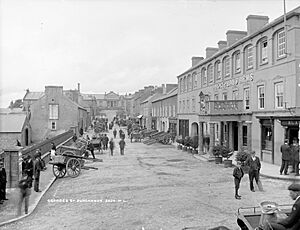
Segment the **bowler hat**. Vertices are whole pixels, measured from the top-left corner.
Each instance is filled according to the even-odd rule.
[[[288,187],[288,190],[295,191],[300,191],[300,184],[294,184],[296,183],[292,184]]]

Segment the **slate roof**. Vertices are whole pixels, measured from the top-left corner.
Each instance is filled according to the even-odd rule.
[[[26,119],[26,114],[14,114],[10,113],[12,114],[0,114],[0,133],[19,133],[21,132]]]
[[[29,92],[24,96],[23,100],[37,100],[43,96],[44,94],[44,92]]]
[[[157,98],[152,101],[152,102],[156,102],[170,97],[175,96],[178,94],[178,89],[177,87],[173,89],[168,92],[167,94],[163,95],[162,96]]]

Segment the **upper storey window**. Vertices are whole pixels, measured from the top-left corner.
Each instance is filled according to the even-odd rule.
[[[267,38],[263,39],[260,43],[260,63],[263,64],[267,63],[268,61],[268,54],[267,50],[268,44]]]
[[[250,45],[245,49],[245,55],[246,59],[245,57],[246,63],[246,69],[248,70],[253,68],[253,47],[254,46]]]
[[[282,30],[278,32],[277,39],[278,42],[277,49],[278,56],[279,58],[287,56],[286,55],[286,39],[285,32],[286,31]]]
[[[240,52],[236,52],[233,57],[234,63],[234,72],[237,73],[241,72],[241,61]]]
[[[196,73],[193,73],[192,77],[193,75],[193,87],[196,88],[197,86],[197,77],[198,77]]]
[[[187,90],[187,79],[188,78],[184,77],[184,92],[188,91]]]
[[[58,119],[58,108],[59,110],[58,104],[49,104],[49,119]]]
[[[191,91],[192,89],[192,78],[190,74],[188,77],[188,90]]]
[[[206,85],[207,83],[207,79],[206,70],[204,67],[201,71],[202,85]]]
[[[215,79],[219,80],[221,77],[221,65],[220,61],[217,61],[215,65]]]
[[[230,76],[230,60],[228,56],[224,58],[223,61],[223,69],[224,77],[226,77]]]
[[[207,73],[208,77],[208,81],[211,82],[213,82],[213,67],[211,63],[208,67]]]

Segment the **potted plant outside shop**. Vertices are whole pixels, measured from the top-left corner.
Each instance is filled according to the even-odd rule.
[[[222,162],[222,150],[223,146],[221,145],[215,145],[217,146],[213,146],[212,152],[215,158],[215,163],[217,164],[221,164]]]
[[[191,148],[192,146],[192,152],[193,154],[197,154],[199,152],[197,151],[198,145],[198,136],[193,136],[192,141]]]
[[[185,139],[185,146],[187,147],[187,151],[190,153],[192,153],[192,138],[188,136],[186,136]]]
[[[229,159],[233,154],[234,153],[232,149],[228,148],[227,146],[223,146],[222,153],[221,153],[223,158],[226,158],[223,160],[224,166],[225,168],[230,167],[232,167],[232,161],[233,160]]]
[[[183,141],[182,136],[178,136],[176,139],[176,141],[178,145],[177,144],[177,149],[181,150],[182,148]]]

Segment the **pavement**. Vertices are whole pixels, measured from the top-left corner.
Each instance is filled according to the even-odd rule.
[[[41,172],[40,185],[40,189],[43,192],[38,192],[32,191],[29,202],[29,207],[28,214],[24,214],[24,202],[22,208],[22,216],[17,216],[18,199],[19,195],[19,189],[15,188],[7,189],[7,198],[10,200],[5,201],[4,204],[0,205],[0,227],[7,224],[20,220],[30,215],[33,213],[39,202],[47,191],[49,189],[56,179],[52,172],[52,165],[47,164],[47,169]],[[300,182],[300,176],[296,177],[294,174],[286,175],[280,175],[279,170],[280,166],[267,163],[261,162],[262,167],[261,168],[261,176],[274,179],[283,180],[287,180],[295,182],[295,181]],[[192,155],[197,159],[208,162],[212,161],[211,155],[207,154],[202,155],[196,154]],[[231,158],[234,166],[236,163],[234,154]],[[174,151],[183,151],[176,149],[176,144],[172,144],[174,145]]]

